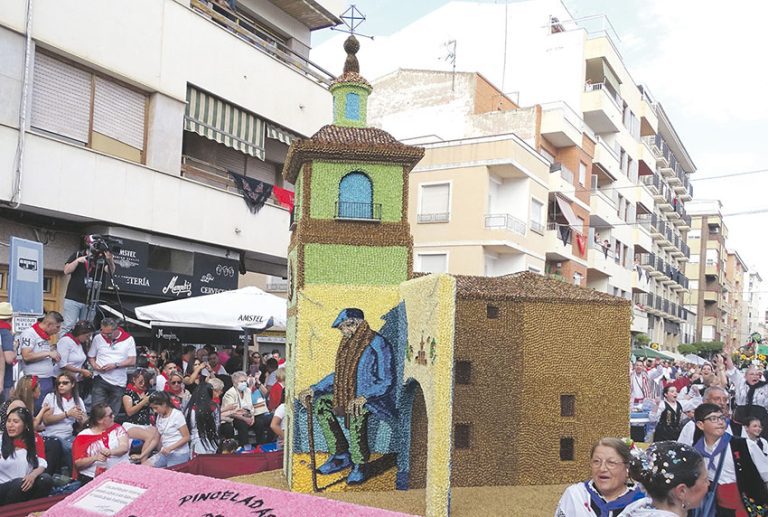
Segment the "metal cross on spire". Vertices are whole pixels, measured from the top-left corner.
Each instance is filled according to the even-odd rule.
[[[356,36],[360,36],[372,39],[373,41],[373,36],[366,35],[356,32],[357,29],[366,19],[365,15],[357,9],[355,4],[351,4],[349,8],[340,15],[346,29],[343,28],[331,27],[332,30],[347,33]]]

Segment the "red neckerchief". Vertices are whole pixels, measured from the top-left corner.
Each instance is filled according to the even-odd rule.
[[[78,344],[84,347],[85,346],[84,344],[79,342],[74,335],[70,332],[64,335],[66,336],[63,337],[67,337],[71,339],[76,345]]]
[[[72,400],[73,396],[71,393],[67,396],[68,395],[61,395],[64,400],[68,401]]]
[[[220,404],[221,400],[220,397],[213,397],[212,400],[212,402],[216,404]]]
[[[100,440],[105,448],[109,448],[109,434],[116,428],[120,426],[120,424],[114,424],[110,427],[99,434],[87,435],[81,433],[76,436],[72,446],[72,456],[73,460],[78,460],[86,457],[88,453],[88,448],[94,443]],[[77,478],[78,473],[73,461],[73,478]]]
[[[38,458],[45,459],[45,448],[44,443],[41,436],[37,433],[35,433],[36,450]],[[23,439],[19,438],[13,439],[13,444],[15,449],[27,449],[26,444]]]
[[[140,396],[144,394],[147,390],[141,390],[134,385],[130,383],[126,385],[126,391],[128,391],[136,394]]]
[[[11,322],[10,324],[8,320],[0,320],[0,329],[4,329],[12,331],[12,327]]]
[[[119,333],[117,337],[113,339],[113,343],[118,343],[126,340],[132,337],[131,336],[131,335],[121,328],[117,328],[118,334]]]
[[[39,323],[35,323],[32,327],[32,328],[38,335],[40,337],[45,340],[49,340],[51,336],[44,331],[43,331]]]

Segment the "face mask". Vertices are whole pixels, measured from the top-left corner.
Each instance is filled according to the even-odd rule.
[[[248,389],[248,385],[247,382],[240,382],[238,385],[239,390],[241,391],[245,391]]]

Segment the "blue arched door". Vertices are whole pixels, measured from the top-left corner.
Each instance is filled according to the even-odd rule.
[[[339,218],[362,219],[373,219],[373,214],[372,183],[368,176],[361,172],[352,172],[343,177],[339,186],[339,197],[337,214]]]

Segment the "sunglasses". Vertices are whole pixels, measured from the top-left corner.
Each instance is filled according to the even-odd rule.
[[[55,384],[59,385],[67,385],[71,384],[70,381],[60,381]]]
[[[173,385],[180,385],[181,383],[181,381],[171,381],[170,384]]]

